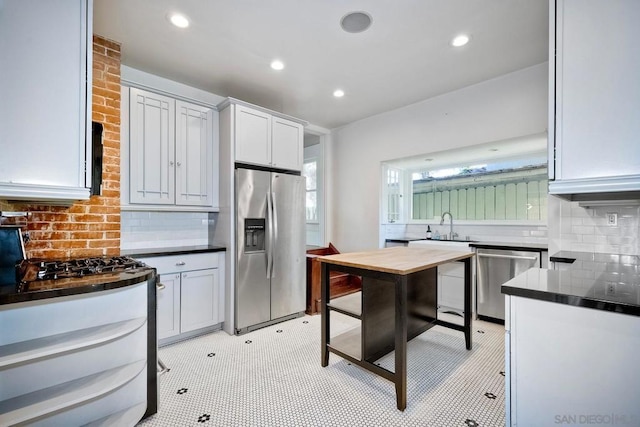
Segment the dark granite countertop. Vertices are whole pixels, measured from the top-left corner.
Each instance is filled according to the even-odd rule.
[[[504,294],[588,308],[640,316],[640,267],[637,262],[633,265],[620,262],[591,266],[595,268],[585,270],[581,269],[552,270],[532,268],[503,284],[501,289]]]
[[[470,243],[469,246],[482,249],[497,249],[522,251],[524,250],[540,252],[547,251],[549,245],[541,243],[531,243],[509,242],[496,242],[476,241]]]
[[[225,252],[226,248],[225,247],[210,245],[198,245],[194,246],[171,247],[157,248],[130,249],[121,251],[121,255],[128,256],[135,258],[140,257],[165,256],[170,255],[181,255],[193,253],[220,252]]]
[[[584,264],[607,264],[616,265],[621,264],[636,265],[640,265],[640,256],[636,255],[613,254],[607,253],[582,252],[578,251],[560,251],[550,256],[550,261],[569,263],[578,263],[575,265]]]
[[[148,267],[141,268],[112,273],[98,274],[80,277],[51,280],[38,280],[24,284],[4,285],[0,286],[0,305],[2,305],[60,297],[109,290],[137,284],[152,278],[155,274],[155,270]]]
[[[416,237],[408,237],[404,236],[406,237],[386,238],[385,241],[388,242],[394,242],[405,243],[413,241],[423,240],[427,240],[426,238]]]

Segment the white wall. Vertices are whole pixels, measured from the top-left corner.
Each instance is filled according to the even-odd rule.
[[[328,239],[343,252],[377,248],[380,219],[380,174],[382,161],[543,132],[547,130],[548,63],[538,65],[385,113],[355,122],[333,131],[331,149],[327,153],[332,174],[331,194],[328,194]]]

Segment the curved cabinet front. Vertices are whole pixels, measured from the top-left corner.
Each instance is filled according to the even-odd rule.
[[[155,315],[149,316],[149,289],[155,285],[155,275],[151,280],[141,275],[141,282],[116,289],[0,305],[0,324],[4,325],[0,340],[0,425],[26,424],[33,425],[83,425],[116,418],[122,421],[121,425],[135,425],[148,409],[148,384],[149,366],[155,371],[156,350],[149,340],[155,340],[155,334],[149,334],[155,326]]]

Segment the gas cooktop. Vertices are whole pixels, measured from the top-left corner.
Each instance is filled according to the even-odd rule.
[[[19,270],[19,278],[20,282],[31,282],[39,280],[54,280],[66,278],[79,278],[91,275],[117,272],[147,267],[146,264],[129,257],[123,256],[115,256],[113,257],[96,257],[61,260],[40,260],[36,259],[24,260],[20,263]]]

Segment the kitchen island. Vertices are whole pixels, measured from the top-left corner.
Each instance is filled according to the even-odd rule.
[[[397,409],[405,410],[407,402],[407,342],[436,325],[447,327],[464,332],[466,348],[471,350],[471,261],[474,254],[457,251],[401,247],[393,247],[371,251],[341,254],[319,257],[322,264],[322,279],[321,366],[328,366],[330,351],[394,383],[396,390]],[[451,262],[463,262],[465,272],[465,308],[463,325],[439,320],[437,314],[437,266]],[[331,300],[329,281],[332,270],[362,276],[362,292]],[[360,326],[334,337],[330,335],[330,314],[332,310],[360,320]],[[375,361],[395,350],[395,372],[376,366]]]

